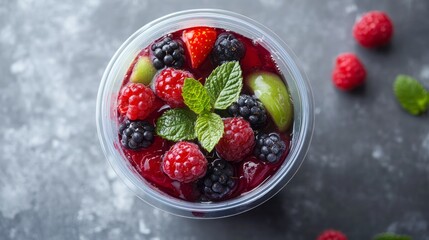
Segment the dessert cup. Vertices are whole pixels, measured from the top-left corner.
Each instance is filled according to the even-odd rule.
[[[137,196],[152,206],[176,215],[192,218],[219,218],[238,214],[254,208],[271,198],[283,188],[291,179],[302,163],[309,147],[313,130],[314,121],[312,93],[308,82],[303,71],[299,68],[296,58],[292,52],[280,38],[270,30],[251,19],[235,13],[222,10],[210,9],[197,9],[173,13],[152,21],[141,28],[126,40],[116,52],[110,61],[102,77],[97,99],[96,110],[96,119],[98,134],[103,151],[111,166],[118,175]],[[258,187],[237,197],[219,202],[190,202],[173,197],[158,190],[141,177],[126,159],[121,149],[119,141],[117,115],[116,107],[118,94],[125,74],[137,54],[144,48],[165,34],[193,26],[207,26],[227,29],[252,39],[262,45],[269,50],[283,75],[289,90],[294,106],[294,118],[290,151],[282,165],[277,172]]]

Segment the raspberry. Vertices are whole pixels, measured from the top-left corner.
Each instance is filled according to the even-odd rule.
[[[234,177],[234,170],[232,165],[228,162],[222,159],[217,159],[209,164],[206,176],[202,179],[202,186],[205,197],[211,200],[219,200],[223,198],[230,193],[236,185],[236,181]]]
[[[351,90],[363,84],[365,80],[366,75],[366,71],[363,65],[356,55],[349,53],[344,53],[337,56],[335,66],[332,74],[332,78],[334,85],[340,89],[345,90]]]
[[[207,161],[204,155],[199,149],[198,145],[188,142],[179,142],[174,145],[165,153],[162,164],[162,168],[165,174],[167,174],[171,179],[186,183],[194,181],[204,176],[206,172],[207,168]]]
[[[185,78],[193,78],[192,74],[186,71],[181,70],[177,70],[173,68],[167,68],[162,70],[156,78],[155,83],[155,91],[158,97],[159,97],[166,102],[173,108],[178,107],[184,107],[184,101],[182,95],[182,90]]]
[[[165,66],[170,67],[179,68],[183,66],[185,59],[184,50],[180,42],[171,39],[171,36],[167,36],[162,40],[152,45],[151,48],[154,57],[152,60],[153,64],[156,69],[161,69],[165,67]]]
[[[250,122],[250,123],[253,128],[257,128],[263,126],[267,120],[267,116],[266,111],[261,101],[256,98],[249,95],[242,94],[238,100],[231,105],[228,109],[229,114],[236,116],[241,116],[246,120]]]
[[[155,96],[152,90],[144,85],[140,83],[131,83],[123,88],[120,95],[118,99],[118,107],[120,114],[125,115],[131,120],[144,120],[151,112],[155,100]]]
[[[267,161],[271,163],[273,163],[279,160],[286,149],[286,144],[285,144],[277,133],[271,133],[269,134],[259,134],[256,138],[256,145],[254,151],[255,156],[259,158],[259,159],[263,161]]]
[[[323,232],[318,236],[317,240],[347,240],[347,238],[342,232],[334,230],[327,230]]]
[[[223,33],[218,36],[215,45],[212,51],[212,60],[215,65],[219,65],[225,62],[230,61],[239,61],[245,54],[245,47],[243,43],[239,40],[231,33]]]
[[[223,120],[224,124],[224,133],[222,138],[221,138],[216,146],[216,150],[219,156],[228,161],[233,161],[237,162],[241,160],[246,156],[251,153],[255,144],[254,133],[249,123],[242,118],[227,118]]]
[[[380,47],[388,44],[393,34],[393,26],[392,22],[386,13],[378,11],[371,11],[362,16],[361,19],[356,22],[353,28],[353,33],[354,37],[358,43],[365,47],[370,48]]]
[[[121,137],[121,144],[125,147],[131,149],[147,148],[153,143],[154,139],[154,126],[146,121],[131,121],[127,119],[120,125],[119,130],[119,134]]]

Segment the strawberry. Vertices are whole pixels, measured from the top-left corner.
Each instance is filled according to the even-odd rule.
[[[210,53],[213,47],[216,40],[217,36],[216,30],[214,28],[206,27],[197,27],[184,30],[182,36],[183,42],[185,43],[188,53],[190,57],[191,63],[192,68],[195,69],[199,67],[201,63],[205,60]]]

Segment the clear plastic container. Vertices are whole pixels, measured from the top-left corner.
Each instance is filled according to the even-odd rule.
[[[313,101],[311,90],[305,75],[297,64],[294,54],[280,38],[270,30],[251,19],[235,13],[221,10],[209,9],[196,9],[170,14],[148,23],[126,40],[113,56],[103,75],[97,98],[96,118],[98,134],[104,154],[115,171],[131,190],[141,199],[153,206],[176,215],[193,218],[216,218],[234,215],[247,211],[261,204],[271,198],[283,188],[294,175],[302,163],[309,147],[312,135],[314,122]],[[260,186],[241,196],[225,201],[210,203],[189,202],[172,197],[156,189],[146,182],[133,168],[126,159],[120,147],[118,132],[116,104],[118,93],[125,74],[129,66],[137,54],[145,47],[160,37],[168,33],[194,26],[209,26],[227,29],[238,33],[257,41],[269,50],[286,80],[294,105],[294,114],[293,135],[291,149],[283,165],[278,169],[276,173]]]

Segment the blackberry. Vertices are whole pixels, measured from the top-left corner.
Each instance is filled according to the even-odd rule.
[[[225,160],[221,159],[216,159],[209,164],[207,172],[205,176],[202,180],[202,189],[205,196],[206,197],[211,200],[219,200],[229,194],[236,185],[236,181],[233,176],[234,175],[234,171],[233,167],[230,163]]]
[[[254,149],[254,153],[256,157],[263,161],[267,161],[273,163],[279,160],[286,149],[286,145],[277,133],[272,133],[268,134],[260,134],[256,136],[256,145]]]
[[[219,65],[225,62],[232,61],[238,61],[244,56],[245,52],[245,47],[243,43],[239,40],[231,33],[221,33],[218,37],[215,43],[214,47],[212,51],[212,60],[215,65]]]
[[[260,100],[252,96],[243,94],[239,98],[235,103],[228,107],[228,111],[230,115],[237,116],[241,116],[251,124],[252,128],[256,128],[260,127],[264,125],[267,119],[267,114],[265,108]]]
[[[119,133],[121,137],[121,143],[124,147],[135,150],[137,149],[150,147],[154,140],[154,132],[155,128],[151,124],[146,121],[131,121],[127,119],[120,125],[119,129]]]
[[[153,55],[152,63],[156,69],[161,69],[165,67],[165,66],[170,67],[178,68],[182,67],[185,61],[184,49],[180,43],[176,40],[172,40],[169,35],[162,40],[153,44],[151,48]]]

